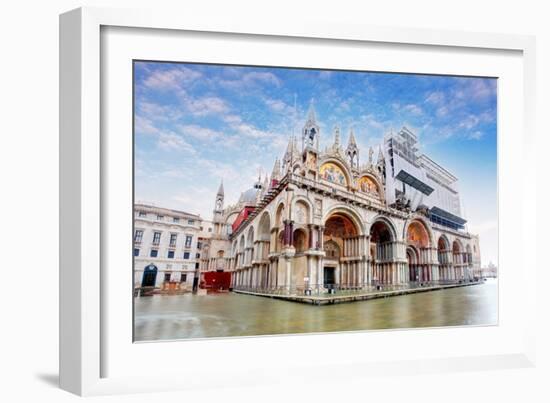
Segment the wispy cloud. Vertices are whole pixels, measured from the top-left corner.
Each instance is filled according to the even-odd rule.
[[[269,109],[270,110],[276,113],[281,113],[285,114],[289,116],[293,116],[294,112],[294,108],[283,101],[278,99],[269,98],[265,98],[264,101],[266,105]]]
[[[197,154],[195,150],[188,142],[184,140],[182,136],[174,133],[160,133],[158,138],[157,145],[159,148],[165,151],[178,152],[184,152],[192,155]]]
[[[222,114],[228,112],[230,108],[229,107],[226,101],[218,97],[209,96],[207,97],[200,97],[196,98],[186,95],[181,97],[183,107],[191,114],[195,116],[204,116],[214,114]]]
[[[233,79],[228,79],[222,78],[215,80],[215,83],[223,88],[233,90],[244,90],[263,86],[280,87],[282,83],[280,79],[273,73],[269,72],[261,72],[255,71],[246,73]]]
[[[154,124],[150,119],[137,115],[136,114],[135,121],[135,132],[137,136],[142,134],[149,135],[156,135],[160,134],[160,131]]]
[[[143,81],[143,85],[149,89],[160,90],[168,90],[172,91],[176,88],[180,88],[200,78],[202,74],[197,71],[183,66],[166,70],[155,70]]]

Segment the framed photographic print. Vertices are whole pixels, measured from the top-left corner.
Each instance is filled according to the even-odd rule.
[[[61,360],[61,387],[81,395],[252,384],[311,370],[322,377],[429,369],[433,371],[528,366],[533,360],[532,296],[517,288],[517,282],[532,275],[536,264],[525,239],[534,222],[523,173],[532,151],[533,38],[520,36],[373,28],[334,24],[246,21],[237,28],[227,21],[176,18],[170,14],[83,8],[61,15]]]
[[[142,341],[420,327],[497,324],[497,205],[496,201],[497,111],[497,77],[471,77],[230,65],[134,60],[134,341]],[[473,220],[466,221],[466,200]],[[452,173],[445,167],[446,161],[457,168]],[[469,228],[483,230],[481,238]],[[466,196],[459,191],[459,176]]]

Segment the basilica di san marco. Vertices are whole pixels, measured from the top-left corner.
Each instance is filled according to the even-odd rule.
[[[351,301],[386,291],[398,293],[408,290],[412,292],[475,284],[478,280],[474,275],[480,267],[479,237],[465,230],[466,219],[462,216],[457,177],[428,156],[420,153],[417,136],[406,128],[385,135],[382,144],[367,150],[359,150],[353,130],[343,138],[338,127],[330,134],[321,133],[314,109],[310,107],[305,124],[299,136],[291,136],[282,159],[276,158],[270,177],[259,178],[252,188],[243,192],[235,205],[225,206],[223,189],[231,184],[221,184],[216,196],[212,222],[212,235],[204,244],[200,267],[201,277],[210,272],[231,272],[230,287],[235,292],[315,303],[315,299],[343,297]],[[320,135],[332,137],[332,145],[323,150],[319,148]]]

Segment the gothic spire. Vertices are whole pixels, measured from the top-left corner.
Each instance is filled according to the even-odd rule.
[[[379,151],[377,160],[377,164],[379,164],[383,162],[384,161],[384,157],[381,146],[379,146]]]
[[[223,178],[222,180],[219,187],[217,194],[217,195],[222,196],[224,195]]]
[[[316,116],[315,111],[313,105],[313,99],[312,99],[309,107],[307,116],[305,124],[302,130],[302,151],[308,148],[311,149],[317,150],[319,146],[319,138],[320,128],[316,121]],[[297,148],[296,146],[296,151],[298,151]]]
[[[292,149],[294,144],[293,140],[293,136],[290,136],[289,139],[287,146],[286,152],[284,156],[289,155],[292,153]]]
[[[353,128],[350,128],[350,134],[348,140],[348,148],[350,148],[357,145],[356,142],[354,134]]]
[[[287,171],[289,171],[292,164],[295,159],[295,138],[294,136],[290,136],[286,151],[284,157],[283,161],[284,169]]]
[[[359,150],[357,145],[356,142],[353,130],[353,128],[350,128],[350,133],[348,139],[348,144],[346,150],[346,154],[348,157],[350,165],[353,168],[358,168],[359,166]]]
[[[271,176],[272,181],[273,180],[279,180],[280,178],[280,161],[277,157],[276,159],[273,168]]]
[[[307,123],[310,124],[316,124],[316,115],[314,107],[314,102],[313,97],[310,101],[310,103],[307,116]]]
[[[224,196],[223,179],[222,179],[215,199],[214,218],[215,219],[219,219],[223,209],[224,200]]]

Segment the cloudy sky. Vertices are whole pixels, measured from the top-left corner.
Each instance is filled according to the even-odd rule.
[[[210,220],[218,186],[223,177],[226,204],[236,202],[241,192],[251,187],[261,171],[262,176],[271,172],[275,158],[283,155],[290,134],[301,132],[309,104],[313,100],[321,131],[321,148],[333,143],[333,126],[339,126],[345,144],[352,126],[360,149],[360,162],[368,159],[368,147],[380,144],[384,133],[406,126],[418,135],[422,151],[458,177],[463,215],[468,221],[468,230],[480,234],[483,264],[497,261],[496,130],[496,79],[419,75],[208,65],[196,64],[135,62],[135,200],[196,213]]]

